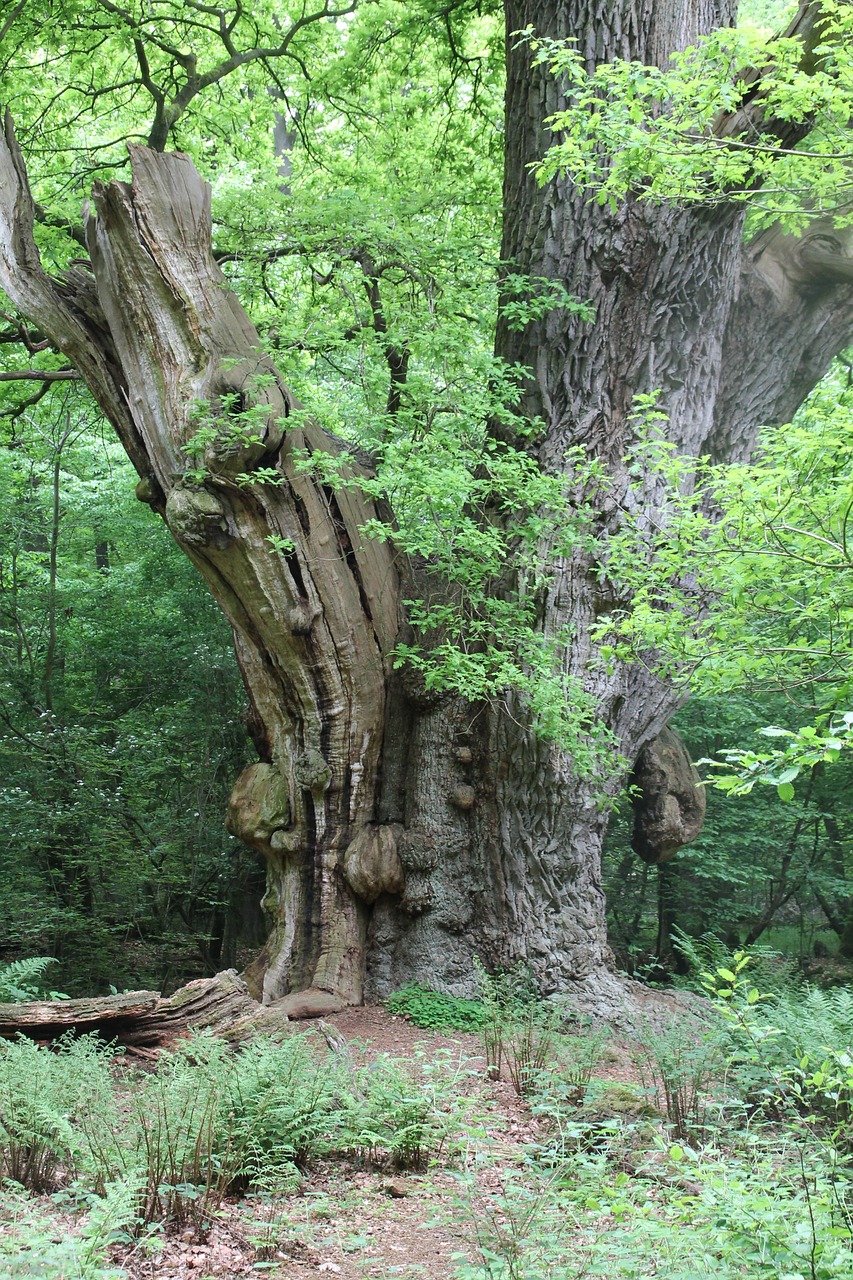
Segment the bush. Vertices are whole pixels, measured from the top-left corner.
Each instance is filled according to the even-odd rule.
[[[122,1183],[111,1185],[103,1197],[89,1196],[88,1213],[78,1236],[56,1232],[56,1222],[19,1192],[7,1191],[0,1207],[0,1272],[5,1280],[33,1277],[43,1280],[121,1280],[128,1274],[123,1270],[108,1265],[107,1254],[109,1245],[119,1239],[127,1239],[125,1228],[131,1223],[134,1210],[134,1188]]]
[[[385,1000],[386,1008],[393,1014],[403,1016],[418,1026],[426,1029],[477,1032],[483,1027],[485,1012],[482,1002],[443,994],[415,984],[408,984]]]
[[[239,1052],[228,1086],[227,1111],[228,1140],[234,1153],[239,1153],[235,1175],[251,1182],[263,1174],[267,1178],[277,1170],[287,1174],[295,1166],[302,1168],[312,1160],[334,1148],[341,1125],[341,1095],[344,1075],[342,1059],[329,1053],[324,1044],[308,1032],[281,1042],[260,1038]]]
[[[386,1054],[354,1070],[350,1082],[343,1118],[341,1149],[363,1160],[379,1165],[388,1162],[397,1168],[423,1169],[431,1158],[438,1158],[446,1149],[452,1134],[464,1130],[470,1104],[461,1094],[462,1078],[469,1074],[449,1051],[428,1054],[416,1049],[413,1063],[400,1061]]]
[[[709,1096],[712,1085],[723,1078],[725,1066],[725,1038],[719,1030],[710,1031],[674,1018],[663,1031],[657,1032],[646,1026],[638,1027],[638,1042],[633,1057],[649,1100],[666,1116],[671,1127],[673,1138],[680,1142],[690,1142],[699,1137],[705,1126]]]

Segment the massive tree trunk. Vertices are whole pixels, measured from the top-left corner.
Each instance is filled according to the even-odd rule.
[[[272,935],[252,975],[268,1000],[309,986],[355,1001],[413,978],[461,995],[471,990],[475,954],[488,965],[527,961],[544,991],[569,988],[593,1001],[612,992],[599,870],[607,797],[619,789],[625,768],[665,725],[680,699],[651,663],[600,663],[590,635],[600,613],[621,606],[619,583],[602,584],[583,555],[561,561],[544,542],[540,560],[554,569],[535,606],[543,635],[574,637],[560,653],[568,691],[582,686],[615,743],[611,768],[583,776],[569,752],[537,738],[522,698],[487,707],[425,693],[390,664],[407,591],[390,544],[366,540],[360,530],[368,517],[388,519],[357,488],[364,460],[343,457],[353,485],[333,489],[297,465],[301,449],[342,453],[342,446],[303,417],[211,256],[209,192],[185,157],[132,148],[133,182],[96,188],[86,224],[93,270],[50,281],[38,261],[24,167],[8,119],[0,159],[0,282],[15,304],[72,360],[115,427],[140,476],[139,496],[161,514],[230,619],[251,705],[249,724],[260,758],[234,786],[230,828],[266,858]],[[510,34],[530,24],[543,36],[575,37],[591,63],[619,56],[657,62],[733,14],[715,0],[593,6],[578,0],[512,0],[507,7],[507,146],[503,258],[524,276],[557,280],[598,308],[592,323],[559,309],[517,332],[499,323],[498,353],[530,369],[520,393],[524,410],[546,424],[536,454],[544,469],[560,470],[568,448],[580,445],[604,462],[615,482],[598,521],[602,534],[617,526],[622,500],[645,506],[651,524],[663,492],[655,475],[629,490],[622,459],[631,441],[632,398],[658,389],[672,442],[684,453],[746,458],[760,423],[788,418],[851,333],[853,298],[825,258],[818,272],[800,244],[773,234],[744,250],[738,208],[686,209],[628,201],[614,213],[593,203],[564,176],[539,189],[529,171],[550,143],[544,120],[563,105],[560,86]]]

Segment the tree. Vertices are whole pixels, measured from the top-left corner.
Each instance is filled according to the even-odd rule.
[[[210,192],[185,154],[159,151],[204,91],[244,65],[262,68],[299,52],[298,38],[336,14],[304,12],[283,35],[275,5],[248,20],[241,6],[163,5],[162,20],[99,0],[95,28],[109,47],[124,49],[128,99],[144,94],[155,107],[148,148],[132,144],[133,184],[96,183],[84,229],[89,265],[50,279],[38,260],[33,221],[59,223],[33,201],[9,116],[0,158],[0,282],[31,329],[45,336],[83,378],[141,476],[137,494],[163,517],[232,622],[259,760],[237,780],[230,806],[230,828],[267,858],[273,932],[258,968],[266,997],[312,986],[354,1001],[413,977],[460,994],[469,988],[475,953],[491,965],[526,960],[544,991],[567,987],[598,1000],[610,993],[599,852],[612,799],[641,749],[660,732],[684,696],[653,661],[629,662],[600,650],[601,616],[631,604],[605,551],[627,510],[652,548],[667,511],[659,469],[635,449],[637,401],[654,404],[667,439],[680,456],[746,459],[761,424],[787,420],[850,336],[853,308],[844,238],[798,239],[771,227],[744,247],[744,206],[732,197],[708,204],[611,196],[599,203],[561,167],[541,186],[533,173],[554,140],[547,120],[571,103],[571,90],[517,33],[530,26],[541,40],[575,40],[588,69],[620,59],[655,66],[735,15],[732,6],[694,1],[641,8],[626,0],[593,9],[579,0],[510,0],[506,8],[506,105],[501,297],[495,349],[515,394],[494,401],[461,504],[479,556],[498,555],[476,587],[440,556],[417,557],[380,494],[371,459],[304,416],[211,252]],[[715,126],[722,137],[794,149],[812,125],[782,118],[754,75]],[[408,372],[410,348],[387,341],[380,265],[360,248],[357,258],[390,384],[385,422],[392,425]],[[473,15],[463,4],[416,12],[444,25],[456,66],[472,63],[455,25]],[[796,20],[806,65],[820,42],[819,7],[804,3]],[[566,711],[543,705],[558,686],[568,706],[571,733],[544,734]],[[460,609],[473,637],[454,676]],[[502,633],[521,636],[510,662]]]

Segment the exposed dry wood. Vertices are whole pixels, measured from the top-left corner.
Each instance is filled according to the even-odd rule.
[[[80,379],[80,374],[75,370],[66,369],[58,370],[44,370],[29,369],[0,372],[0,382],[27,380],[46,382],[65,381],[75,381]]]
[[[211,978],[192,981],[165,999],[155,992],[140,991],[99,998],[0,1005],[0,1037],[9,1039],[21,1035],[42,1041],[51,1041],[68,1032],[80,1034],[94,1032],[127,1048],[159,1047],[187,1031],[209,1029],[229,1039],[240,1039],[254,1032],[284,1026],[288,1020],[285,1011],[266,1009],[251,998],[245,984],[234,970],[226,970]]]
[[[382,519],[382,511],[357,487],[362,463],[315,423],[307,422],[211,254],[210,191],[186,156],[131,147],[133,183],[96,184],[85,226],[93,270],[50,279],[43,268],[33,236],[34,204],[8,112],[0,142],[0,284],[24,316],[77,368],[114,426],[141,478],[136,494],[164,518],[174,537],[206,580],[234,629],[237,656],[252,703],[250,722],[261,761],[237,785],[229,812],[232,829],[268,858],[271,889],[265,900],[274,922],[262,979],[267,1000],[308,987],[338,994],[346,1004],[361,1000],[366,910],[337,870],[349,842],[374,818],[385,715],[385,687],[400,623],[398,573],[391,545],[362,535],[363,526]],[[352,485],[338,490],[301,468],[303,452],[330,454]],[[209,438],[201,461],[197,456],[200,404]]]

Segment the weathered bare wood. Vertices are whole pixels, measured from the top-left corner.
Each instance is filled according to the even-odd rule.
[[[399,578],[392,548],[361,533],[382,514],[355,486],[363,468],[331,435],[303,416],[212,255],[210,191],[186,156],[131,147],[133,182],[96,185],[85,225],[93,270],[53,282],[42,268],[32,234],[34,205],[8,113],[0,153],[0,283],[19,308],[78,368],[112,422],[142,478],[136,493],[164,518],[178,543],[201,572],[234,629],[236,651],[252,704],[251,722],[261,761],[237,784],[230,808],[231,828],[267,858],[272,892],[265,899],[274,921],[262,981],[266,1000],[310,986],[357,1004],[362,993],[365,908],[338,871],[343,855],[355,835],[374,818],[385,713],[385,687],[399,627]],[[299,467],[300,454],[316,451],[334,455],[354,487],[335,490]],[[193,442],[202,424],[208,434],[203,460],[195,455]],[[251,432],[240,414],[253,410]]]
[[[75,381],[80,379],[80,374],[75,370],[44,370],[28,369],[22,370],[0,372],[0,382],[7,382],[24,380],[39,381],[48,383],[59,381]]]
[[[126,1022],[131,1024],[155,1009],[160,1000],[157,992],[137,991],[121,995],[99,998],[0,1004],[0,1037],[11,1038],[21,1033],[40,1039],[52,1039],[67,1030],[100,1031],[109,1025],[120,1027]]]
[[[155,992],[141,991],[99,998],[0,1005],[0,1038],[13,1038],[19,1035],[49,1042],[69,1032],[81,1034],[94,1032],[107,1040],[129,1048],[159,1047],[189,1031],[207,1029],[230,1039],[238,1039],[253,1032],[281,1028],[288,1020],[284,1009],[268,1010],[252,999],[245,984],[234,970],[226,970],[211,978],[192,981],[165,999]]]

